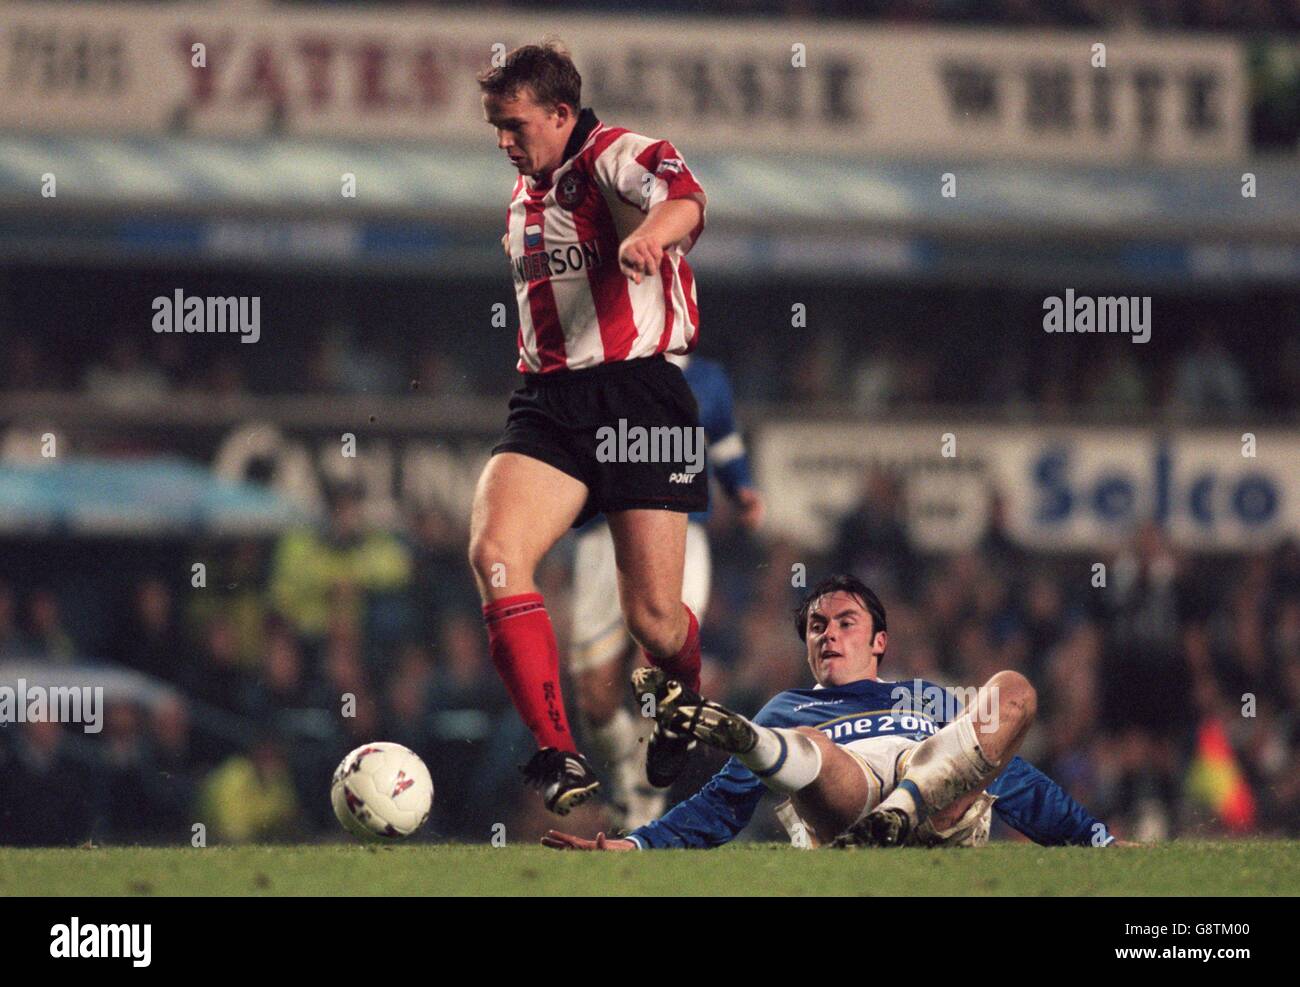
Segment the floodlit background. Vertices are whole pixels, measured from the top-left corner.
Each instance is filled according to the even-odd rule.
[[[1023,670],[1041,689],[1040,719],[1023,752],[1126,838],[1300,832],[1300,4],[1203,0],[734,1],[714,4],[642,3],[484,4],[255,2],[3,3],[0,19],[0,683],[103,685],[108,704],[103,730],[16,721],[0,726],[0,844],[189,843],[196,822],[215,840],[342,838],[326,800],[330,771],[347,750],[373,738],[403,742],[426,757],[438,790],[427,838],[485,841],[496,822],[527,841],[549,822],[517,776],[531,744],[491,666],[465,553],[470,494],[516,381],[514,288],[498,242],[514,174],[481,119],[474,77],[494,53],[556,33],[568,43],[584,76],[584,100],[603,120],[674,141],[709,193],[709,225],[695,250],[704,354],[727,365],[770,517],[759,534],[744,532],[715,495],[713,596],[703,620],[707,692],[748,713],[780,689],[810,683],[788,616],[805,580],[852,569],[881,592],[891,620],[885,677],[974,685],[1002,667]],[[1151,338],[1045,333],[1044,299],[1079,294],[1151,297]],[[259,299],[260,338],[155,333],[153,299],[176,294]],[[569,553],[562,543],[539,576],[564,649],[569,633]],[[704,757],[678,791],[685,796],[718,765]],[[760,813],[747,838],[780,834],[771,813]],[[574,828],[602,825],[594,808]]]

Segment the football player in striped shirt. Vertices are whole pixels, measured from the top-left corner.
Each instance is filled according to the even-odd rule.
[[[503,238],[519,310],[518,365],[525,381],[511,397],[506,428],[479,480],[471,513],[470,560],[483,603],[491,657],[539,748],[524,770],[550,809],[561,816],[596,793],[598,782],[573,740],[561,691],[557,639],[533,573],[542,558],[567,530],[603,513],[609,525],[617,563],[619,603],[627,626],[649,662],[686,684],[698,686],[700,655],[697,616],[681,601],[687,516],[708,506],[704,441],[695,401],[680,369],[665,356],[690,352],[697,343],[699,320],[693,274],[685,257],[705,226],[706,194],[673,144],[605,124],[581,104],[581,76],[561,45],[522,45],[478,78],[486,118],[515,171]],[[692,738],[657,734],[652,757],[675,764]]]

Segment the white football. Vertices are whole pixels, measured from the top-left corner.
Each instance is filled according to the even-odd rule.
[[[331,790],[331,802],[335,815],[348,832],[363,840],[391,840],[410,836],[424,824],[430,813],[435,788],[427,767],[418,755],[402,745],[389,742],[374,742],[355,749],[344,758],[334,774]]]

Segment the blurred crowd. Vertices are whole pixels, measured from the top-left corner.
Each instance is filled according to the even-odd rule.
[[[0,666],[126,668],[163,689],[110,695],[103,733],[39,723],[0,726],[0,776],[11,794],[0,808],[0,844],[191,842],[198,822],[213,841],[343,838],[327,803],[331,770],[350,748],[377,738],[406,743],[427,759],[437,787],[434,814],[423,838],[485,841],[499,821],[515,839],[532,839],[547,823],[536,796],[523,790],[518,770],[532,747],[489,661],[476,596],[464,558],[466,531],[435,512],[413,517],[402,532],[367,526],[355,488],[333,490],[328,526],[289,532],[278,539],[189,547],[183,557],[206,560],[205,579],[179,581],[128,550],[114,559],[115,578],[86,581],[47,564],[37,585],[8,569],[0,586]],[[842,520],[832,548],[819,553],[744,530],[721,501],[711,521],[715,586],[703,623],[705,691],[751,713],[778,691],[811,682],[789,617],[803,590],[790,575],[803,563],[809,583],[832,571],[855,571],[878,590],[889,610],[890,645],[881,677],[969,686],[1004,668],[1023,670],[1040,689],[1040,719],[1023,752],[1123,835],[1146,840],[1219,831],[1300,834],[1300,547],[1290,542],[1251,556],[1199,558],[1175,551],[1156,528],[1145,529],[1106,563],[1106,580],[1098,586],[1091,560],[1025,555],[994,520],[976,550],[954,555],[926,555],[909,538],[899,478],[876,474],[864,481],[862,499]],[[1207,723],[1226,737],[1253,808],[1245,825],[1228,826],[1215,795],[1194,784]],[[569,635],[569,553],[562,547],[538,575],[563,649]],[[705,754],[673,794],[686,796],[720,763]],[[782,838],[770,813],[761,813],[748,838]],[[598,808],[573,823],[601,826]],[[179,558],[167,571],[192,573]]]
[[[346,485],[333,489],[328,527],[292,531],[271,542],[248,540],[190,548],[205,569],[182,584],[123,558],[124,579],[61,594],[56,571],[41,588],[25,592],[13,581],[0,585],[0,663],[73,668],[87,663],[132,669],[165,688],[129,695],[113,692],[101,736],[85,735],[78,726],[10,725],[0,730],[0,772],[25,796],[0,809],[0,842],[189,840],[196,821],[221,840],[296,838],[334,830],[327,797],[331,771],[348,749],[380,737],[404,743],[426,756],[442,789],[431,831],[443,836],[482,834],[501,810],[493,792],[516,788],[511,758],[519,728],[501,715],[509,705],[486,658],[475,592],[464,557],[461,532],[433,513],[416,519],[402,536],[364,525],[358,490]],[[73,610],[108,616],[77,622]]]
[[[1197,556],[1176,550],[1156,525],[1147,525],[1097,570],[1093,559],[1039,557],[1022,551],[1003,531],[997,508],[978,550],[944,558],[922,558],[911,548],[900,513],[901,491],[889,478],[876,477],[864,487],[864,499],[842,525],[832,567],[853,570],[881,589],[890,607],[891,649],[883,678],[921,677],[952,685],[981,683],[1000,668],[1022,670],[1040,690],[1040,725],[1022,751],[1113,827],[1135,839],[1161,839],[1229,828],[1293,834],[1300,830],[1300,545],[1291,540],[1258,554]],[[1254,807],[1247,821],[1225,810],[1234,773]],[[1224,760],[1207,747],[1207,737],[1223,735],[1235,754]],[[1224,784],[1214,793],[1201,784],[1204,773],[1218,771]]]
[[[722,281],[702,293],[703,351],[729,361],[729,354],[745,353],[732,369],[737,391],[751,402],[830,408],[868,414],[975,406],[982,415],[1059,420],[1259,420],[1260,415],[1293,418],[1300,388],[1300,295],[1288,290],[1211,296],[1157,295],[1152,302],[1152,331],[1148,343],[1043,332],[1043,293],[996,287],[865,285],[732,284]],[[257,295],[277,327],[247,348],[224,336],[164,335],[144,330],[148,296],[172,292],[176,275],[103,275],[101,290],[51,305],[44,290],[60,272],[33,270],[0,283],[8,301],[0,314],[0,390],[82,393],[115,405],[156,406],[187,395],[205,399],[316,394],[437,399],[507,394],[516,384],[514,335],[486,324],[494,304],[501,303],[499,283],[467,281],[457,289],[461,302],[449,313],[432,286],[415,280],[388,283],[380,295],[364,285],[322,284],[303,275],[273,279],[233,275],[219,293]],[[807,326],[792,327],[787,314],[804,304]],[[185,279],[196,295],[208,290],[198,277]]]

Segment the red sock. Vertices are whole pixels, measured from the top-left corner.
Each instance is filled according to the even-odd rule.
[[[689,607],[683,604],[688,618],[687,636],[681,648],[675,655],[665,658],[658,658],[645,651],[645,657],[651,665],[661,668],[680,680],[690,689],[698,691],[700,687],[701,654],[698,619]]]
[[[488,634],[490,654],[519,714],[534,736],[539,748],[553,747],[570,752],[576,751],[568,724],[560,685],[558,645],[541,594],[529,593],[504,598],[484,605],[483,612]]]

